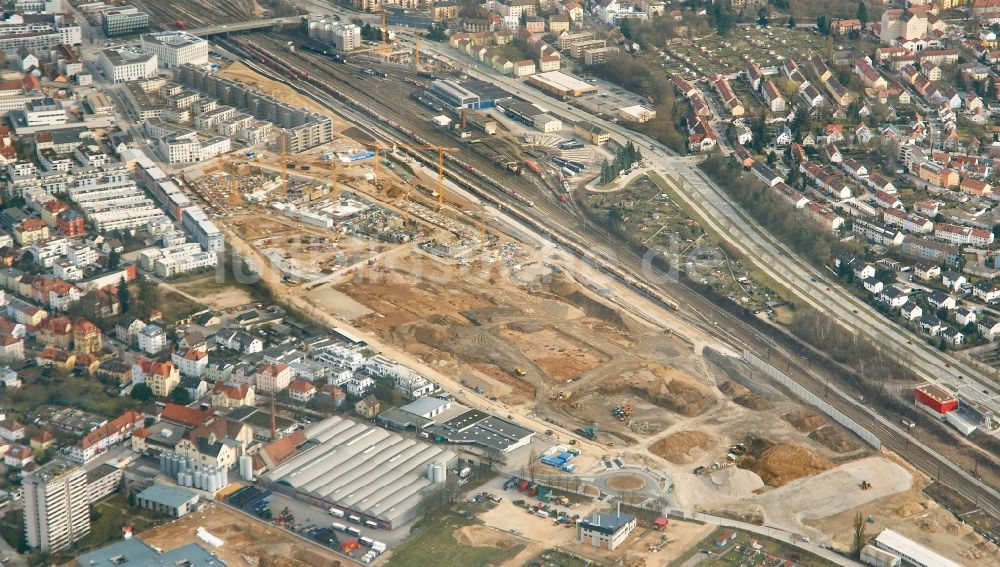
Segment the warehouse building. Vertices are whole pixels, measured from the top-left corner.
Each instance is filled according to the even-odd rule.
[[[447,443],[473,446],[481,449],[498,451],[509,453],[530,443],[534,432],[504,418],[455,404],[455,409],[464,410],[450,418],[448,413],[439,422],[423,428],[429,435],[440,438]]]
[[[179,518],[187,515],[195,510],[199,501],[199,495],[184,489],[170,486],[154,484],[141,492],[136,497],[136,504],[141,508],[162,513],[172,517]]]
[[[263,480],[278,489],[285,488],[293,490],[298,498],[323,508],[336,507],[365,521],[376,522],[381,528],[390,529],[406,524],[417,517],[420,502],[426,492],[445,480],[447,470],[458,460],[453,452],[362,423],[334,416],[308,427],[305,431],[306,441],[299,453],[264,476]]]
[[[83,554],[76,558],[74,565],[86,567],[124,565],[145,566],[162,566],[209,567],[223,566],[227,564],[195,542],[169,551],[162,551],[135,538],[131,538],[120,541],[90,552]]]
[[[548,93],[561,97],[577,97],[587,93],[596,91],[598,87],[560,71],[551,71],[549,72],[535,74],[528,77],[528,83]]]
[[[946,558],[935,552],[889,529],[884,529],[876,538],[877,547],[899,557],[904,564],[916,567],[959,567],[959,564]]]
[[[502,110],[506,115],[528,125],[532,126],[541,131],[547,133],[553,132],[562,129],[562,122],[557,118],[549,114],[545,111],[534,105],[520,100],[510,100],[499,103],[498,108]]]
[[[448,79],[441,79],[432,82],[429,92],[445,103],[455,108],[466,108],[475,110],[495,107],[498,101],[509,99],[512,95],[492,84],[476,80],[457,81]]]

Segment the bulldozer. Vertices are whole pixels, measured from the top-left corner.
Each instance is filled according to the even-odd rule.
[[[871,488],[872,486],[870,482],[866,480],[865,480],[861,482],[860,486],[862,490],[867,490]]]

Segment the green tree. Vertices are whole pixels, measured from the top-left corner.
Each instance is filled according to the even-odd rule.
[[[868,21],[868,12],[866,4],[863,0],[859,2],[856,13],[856,17],[860,22],[862,29],[866,28]]]
[[[611,180],[611,169],[608,160],[604,159],[601,166],[600,182],[603,184],[608,184]]]
[[[128,313],[130,308],[131,293],[129,289],[128,284],[124,277],[122,277],[117,287],[117,296],[121,306],[121,313]]]
[[[107,265],[109,269],[113,269],[119,266],[121,260],[120,255],[117,251],[113,250],[109,253]]]
[[[171,402],[180,405],[188,405],[192,400],[189,391],[184,387],[178,386],[173,389],[170,396]]]
[[[787,24],[788,28],[795,28],[796,24],[795,20],[793,16],[788,17],[788,22]]]
[[[624,37],[630,40],[633,39],[633,33],[631,25],[629,18],[621,18],[619,21],[619,29]]]
[[[816,27],[818,31],[821,35],[829,35],[831,32],[831,26],[829,17],[825,15],[820,15],[816,20]]]
[[[142,402],[148,402],[154,398],[153,392],[149,385],[145,383],[139,383],[134,386],[131,392],[131,397],[136,400]]]
[[[766,7],[761,7],[758,11],[758,18],[757,23],[762,27],[766,27],[769,22],[768,11]]]
[[[137,299],[138,303],[144,311],[147,311],[155,306],[156,300],[156,293],[154,283],[144,278],[140,278],[138,285],[138,292]]]

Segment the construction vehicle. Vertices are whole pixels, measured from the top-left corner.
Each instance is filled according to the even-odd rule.
[[[524,368],[520,367],[515,367],[514,371],[517,376],[524,377],[526,376],[526,372]]]
[[[633,407],[629,404],[619,406],[615,406],[612,410],[612,415],[621,421],[625,421],[631,418],[633,413]]]
[[[871,488],[872,486],[870,482],[866,480],[865,480],[863,481],[862,481],[860,486],[862,490],[867,490]]]
[[[595,440],[597,436],[598,430],[595,426],[588,426],[588,427],[576,430],[577,433],[583,437],[590,440]]]

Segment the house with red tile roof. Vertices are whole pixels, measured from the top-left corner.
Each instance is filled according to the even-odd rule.
[[[126,440],[136,431],[142,428],[145,421],[142,415],[134,410],[131,410],[86,435],[70,448],[68,456],[71,460],[81,463],[88,462],[113,446]]]
[[[255,402],[255,395],[254,386],[247,384],[226,384],[221,381],[217,381],[213,387],[211,393],[213,406],[224,408],[232,408],[246,406],[253,406]]]
[[[301,379],[295,379],[289,384],[288,389],[289,395],[292,400],[304,403],[308,402],[315,396],[317,389],[312,383]]]

